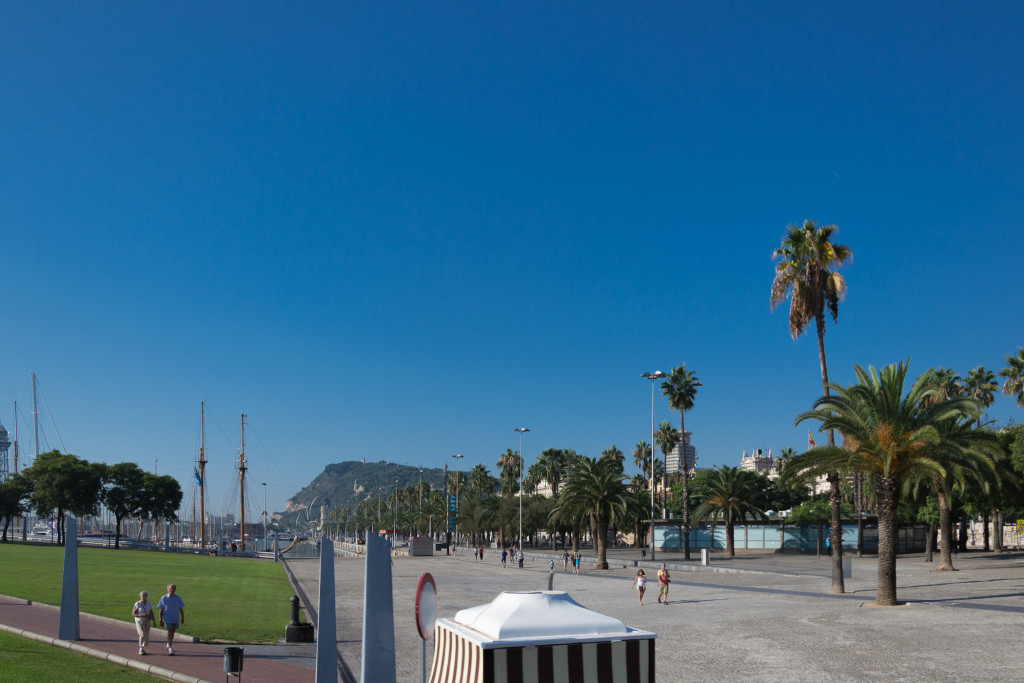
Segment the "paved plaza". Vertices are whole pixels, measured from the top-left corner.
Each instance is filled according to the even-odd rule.
[[[710,568],[659,553],[659,559],[675,564],[669,605],[656,604],[656,590],[649,591],[642,608],[632,587],[637,551],[613,551],[610,555],[611,571],[596,572],[590,563],[579,576],[564,573],[557,562],[553,589],[565,591],[585,607],[618,618],[630,626],[657,633],[657,668],[659,681],[858,681],[876,679],[895,681],[994,681],[1020,678],[1020,636],[1024,622],[1024,554],[961,554],[954,563],[960,571],[939,573],[918,554],[898,560],[899,599],[907,605],[893,608],[875,608],[876,558],[853,558],[853,578],[846,580],[846,595],[830,595],[830,559],[796,555],[747,555],[728,560],[715,555]],[[487,603],[503,590],[546,590],[549,558],[541,553],[528,560],[524,569],[500,567],[498,554],[489,550],[481,564],[470,555],[393,558],[397,681],[418,681],[418,639],[414,615],[415,588],[421,572],[431,572],[438,586],[438,616],[452,618],[458,610]],[[360,558],[336,558],[338,645],[353,681],[359,677],[364,565]],[[318,560],[290,560],[289,565],[306,594],[315,602],[318,589]],[[656,565],[647,562],[644,569],[653,579]],[[428,642],[428,671],[433,642]]]

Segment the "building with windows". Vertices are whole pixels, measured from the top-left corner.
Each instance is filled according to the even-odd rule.
[[[696,470],[697,450],[691,443],[692,431],[686,431],[684,441],[671,451],[666,457],[666,474],[670,474],[684,471],[683,453],[685,448],[685,471],[692,473]]]

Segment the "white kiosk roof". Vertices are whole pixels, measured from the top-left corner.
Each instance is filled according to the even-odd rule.
[[[564,591],[539,591],[535,592],[503,592],[491,603],[459,611],[451,621],[445,620],[447,626],[486,648],[495,646],[506,647],[514,643],[531,644],[560,642],[618,640],[652,638],[655,634],[630,628],[619,620],[590,610],[577,603]]]

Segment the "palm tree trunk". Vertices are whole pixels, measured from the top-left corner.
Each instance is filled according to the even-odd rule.
[[[606,539],[608,532],[608,523],[601,520],[597,521],[597,534],[594,540],[595,549],[597,557],[597,565],[595,568],[601,570],[608,570],[608,565],[606,555],[607,544]]]
[[[690,510],[689,489],[688,482],[689,478],[688,465],[686,457],[686,435],[684,417],[685,411],[680,410],[681,438],[681,446],[683,478],[682,483],[683,511],[683,533],[684,555],[684,560],[690,560]]]
[[[928,522],[928,530],[926,538],[925,559],[924,561],[929,563],[933,561],[934,550],[935,524],[932,522]]]
[[[734,524],[731,520],[726,522],[727,550],[727,557],[735,557],[734,530]]]
[[[838,594],[846,593],[843,574],[843,553],[841,515],[841,498],[839,484],[839,473],[834,471],[827,473],[827,479],[830,484],[831,540],[833,549],[832,560],[832,581],[831,592]],[[824,308],[815,317],[818,342],[819,359],[823,392],[823,396],[829,396],[827,367],[824,343],[824,333],[825,329]],[[835,445],[834,431],[828,428],[827,433],[828,443],[831,447]]]
[[[1002,516],[1000,510],[995,510],[993,513],[993,525],[992,548],[994,553],[1003,553],[1003,548],[1002,540],[1003,534],[1003,529]]]
[[[877,476],[878,531],[879,537],[876,604],[880,606],[897,606],[896,568],[898,533],[898,503],[899,481],[898,476]]]
[[[982,516],[983,526],[983,548],[987,553],[990,549],[989,517],[990,519],[989,511],[986,510]]]

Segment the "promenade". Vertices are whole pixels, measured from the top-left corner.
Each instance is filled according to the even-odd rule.
[[[224,645],[191,642],[192,638],[179,632],[175,640],[175,656],[165,654],[166,631],[153,628],[147,655],[139,655],[135,624],[83,613],[80,617],[80,639],[72,642],[59,640],[59,607],[29,603],[22,599],[0,595],[0,630],[64,648],[180,683],[199,683],[223,681]],[[243,679],[247,683],[273,683],[313,681],[315,660],[314,645],[257,646],[244,644]],[[0,658],[0,680],[4,680],[2,663]]]
[[[876,557],[847,557],[854,568],[843,595],[830,595],[830,559],[799,555],[744,555],[729,559],[714,554],[711,566],[701,568],[699,560],[684,562],[678,553],[658,553],[673,571],[669,605],[659,605],[653,586],[657,563],[643,563],[652,585],[642,608],[631,585],[640,553],[631,549],[610,551],[611,570],[598,572],[585,560],[581,576],[561,571],[560,555],[528,552],[525,568],[501,567],[498,554],[489,549],[480,563],[467,553],[415,558],[397,555],[393,562],[397,681],[418,681],[418,639],[414,615],[415,587],[421,572],[431,572],[438,586],[438,616],[450,618],[460,610],[489,602],[503,590],[546,590],[549,559],[557,557],[553,588],[565,591],[584,606],[619,619],[630,626],[656,632],[658,680],[715,681],[862,681],[872,679],[931,682],[1015,680],[1019,678],[1018,638],[1024,618],[1024,553],[966,553],[954,560],[959,571],[938,573],[917,554],[898,561],[899,599],[907,604],[893,608],[874,608]],[[80,640],[71,645],[57,641],[58,609],[0,595],[0,628],[183,682],[222,681],[223,645],[197,643],[179,637],[174,658],[161,653],[161,630],[154,631],[149,655],[138,657],[133,624],[82,614]],[[338,649],[343,658],[340,681],[358,681],[360,666],[364,564],[362,558],[335,558]],[[313,681],[314,652],[312,645],[245,646],[244,681]],[[287,563],[304,593],[315,602],[318,594],[319,559],[291,559]],[[428,671],[434,642],[428,641]]]
[[[584,606],[657,634],[658,680],[715,681],[861,681],[875,679],[932,682],[1012,680],[1020,677],[1019,635],[1024,618],[1024,553],[963,553],[953,562],[959,571],[938,573],[917,554],[898,561],[899,597],[907,605],[888,609],[873,607],[876,584],[876,557],[853,558],[853,578],[846,580],[846,595],[830,595],[830,559],[799,555],[744,555],[729,560],[715,554],[710,567],[700,567],[699,559],[685,564],[675,552],[657,555],[674,566],[669,605],[658,605],[656,591],[649,591],[642,608],[631,586],[639,553],[634,550],[611,550],[609,560],[615,568],[597,573],[588,562],[580,576],[563,572],[557,561],[553,589],[565,591]],[[481,564],[468,553],[415,558],[399,555],[393,562],[397,681],[418,681],[418,642],[414,614],[415,587],[421,572],[431,572],[438,585],[438,616],[450,618],[460,609],[487,603],[503,590],[545,590],[548,578],[548,554],[538,553],[522,568],[501,568],[498,554],[488,549]],[[347,672],[359,680],[364,565],[360,558],[336,558],[338,641]],[[304,591],[315,601],[318,589],[318,561],[294,560],[288,563]],[[648,561],[644,570],[653,577],[656,565]],[[428,641],[428,671],[434,642]]]

